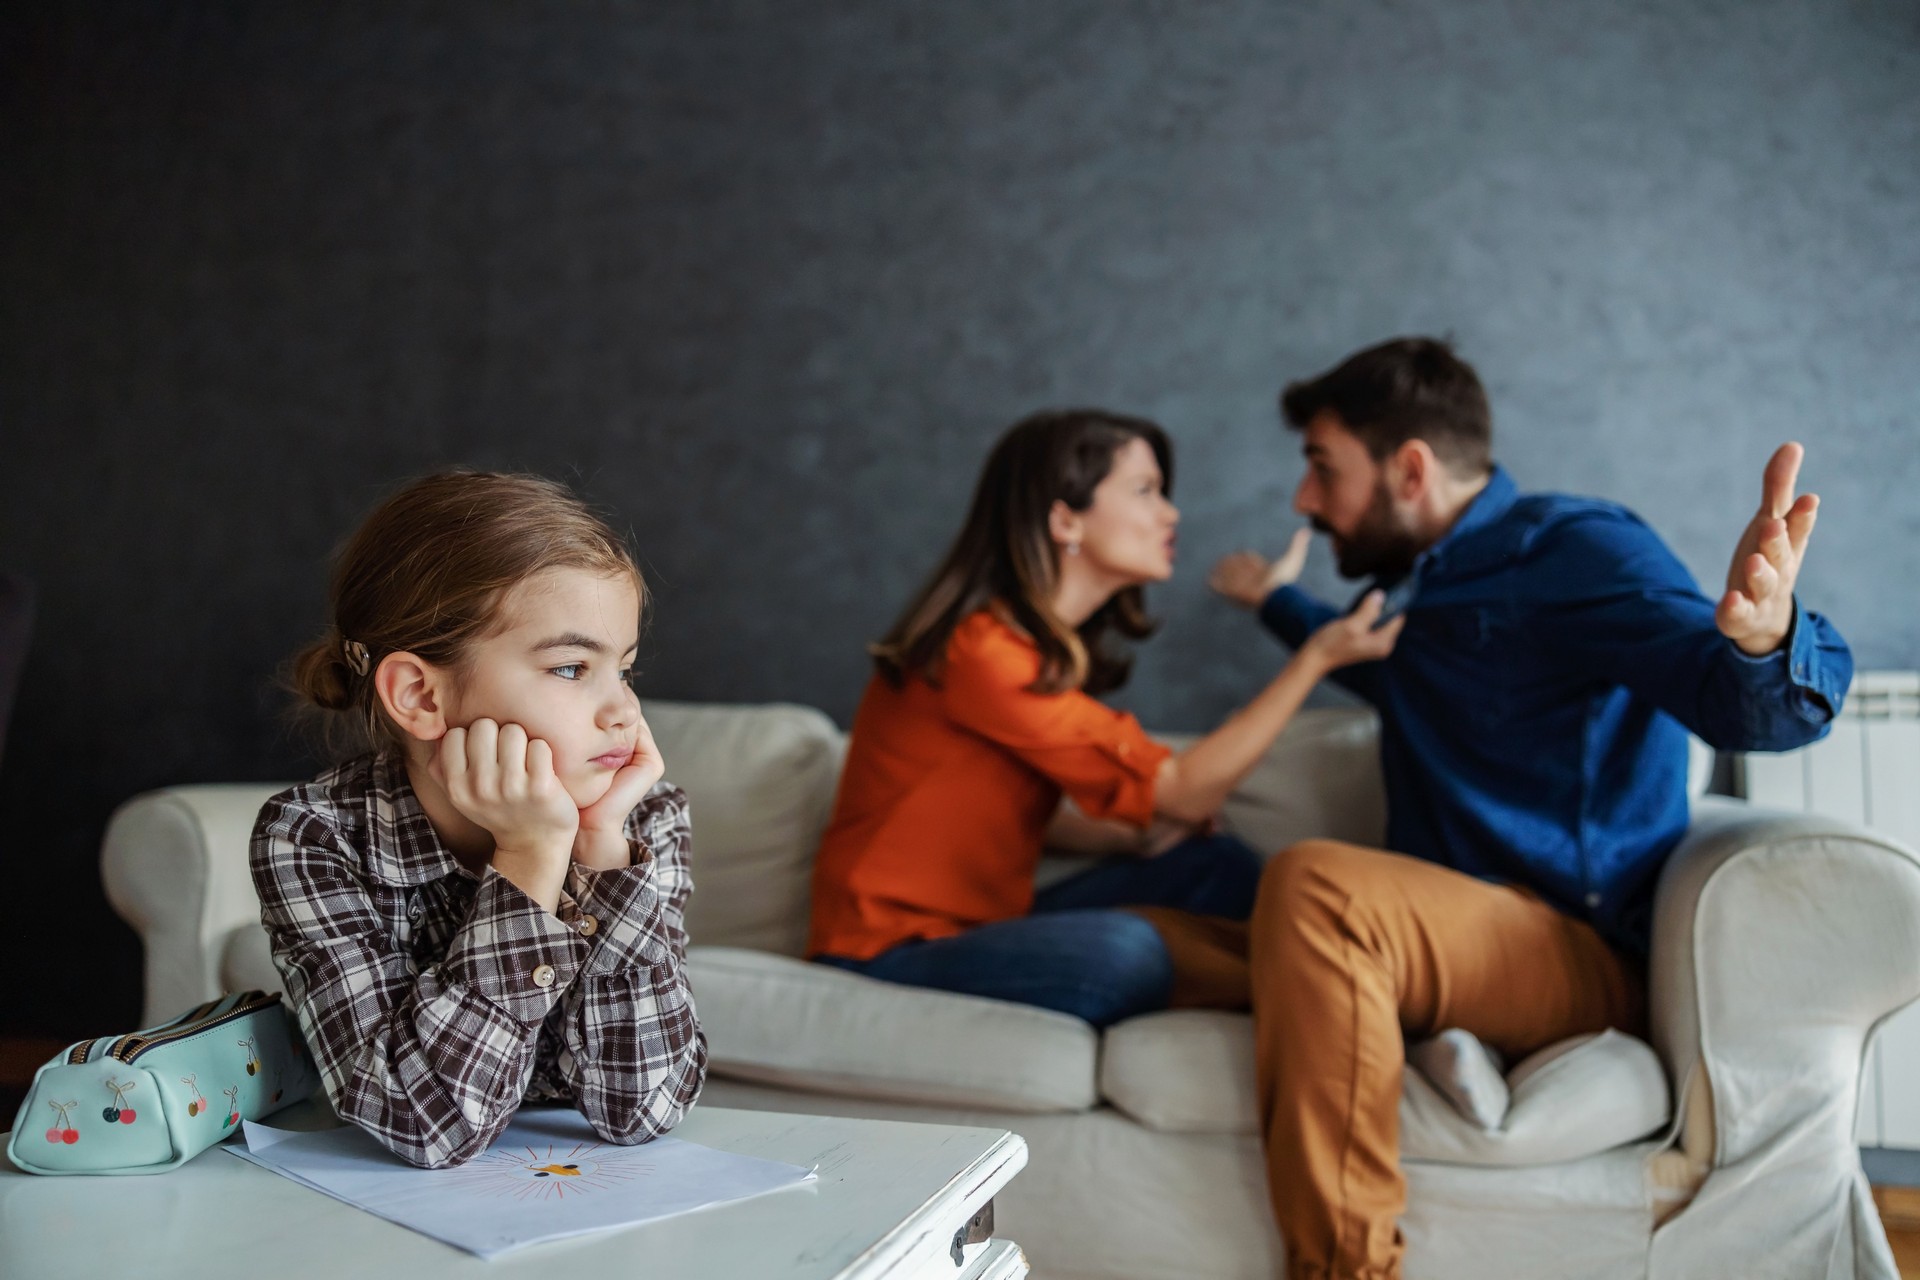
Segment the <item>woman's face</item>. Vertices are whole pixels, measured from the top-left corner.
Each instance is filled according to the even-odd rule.
[[[1115,452],[1109,474],[1096,486],[1090,508],[1077,514],[1079,555],[1089,568],[1126,585],[1164,581],[1171,576],[1175,551],[1175,531],[1180,514],[1164,493],[1164,478],[1152,447],[1136,436]]]

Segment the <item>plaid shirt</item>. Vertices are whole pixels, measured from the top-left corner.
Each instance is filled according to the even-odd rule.
[[[276,965],[334,1108],[410,1163],[433,1168],[459,1164],[486,1150],[523,1101],[573,1101],[603,1139],[641,1143],[677,1125],[701,1091],[708,1055],[683,967],[691,833],[685,794],[665,782],[655,787],[627,819],[635,864],[607,872],[571,867],[557,918],[490,867],[478,876],[459,865],[432,828],[398,760],[370,754],[269,799],[255,826],[250,865]]]

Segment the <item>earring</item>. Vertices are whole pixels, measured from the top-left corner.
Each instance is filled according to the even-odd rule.
[[[1080,545],[1078,541],[1070,541],[1065,545],[1065,550],[1068,555],[1076,556],[1080,554]]]

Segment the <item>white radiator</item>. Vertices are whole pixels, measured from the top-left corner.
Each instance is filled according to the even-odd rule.
[[[1779,755],[1753,754],[1741,757],[1738,773],[1741,794],[1758,805],[1819,813],[1862,823],[1920,850],[1920,671],[1857,672],[1840,716],[1825,739],[1799,751]],[[1869,1049],[1857,1126],[1857,1138],[1863,1145],[1920,1149],[1920,1004],[1887,1021]]]

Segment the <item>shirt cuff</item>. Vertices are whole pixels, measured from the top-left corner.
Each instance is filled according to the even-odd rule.
[[[579,869],[577,884],[579,914],[575,929],[592,944],[583,972],[597,977],[636,966],[655,967],[672,963],[672,953],[659,927],[662,915],[660,893],[655,882],[656,860],[635,841],[634,862],[628,867],[598,871]]]
[[[1823,644],[1824,621],[1804,610],[1796,595],[1787,641],[1771,653],[1755,656],[1744,651],[1730,639],[1726,640],[1745,684],[1752,689],[1786,686],[1790,691],[1787,699],[1798,716],[1813,724],[1828,724],[1838,712],[1851,676],[1850,660],[1844,672],[1835,672]]]
[[[1124,736],[1098,745],[1121,769],[1105,789],[1094,795],[1073,794],[1074,801],[1089,818],[1110,818],[1144,828],[1152,822],[1155,811],[1154,801],[1160,767],[1173,753],[1171,748],[1140,732],[1135,736]]]
[[[458,983],[488,999],[524,1025],[535,1025],[543,1021],[578,975],[589,951],[586,941],[491,866],[485,872],[466,921],[455,936],[442,965],[448,981]]]

